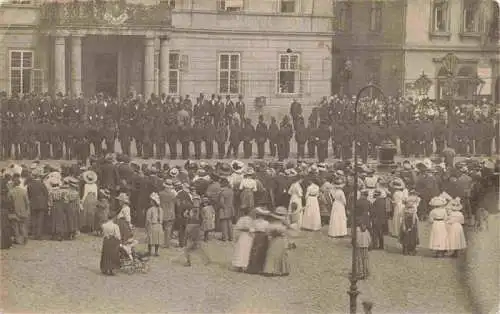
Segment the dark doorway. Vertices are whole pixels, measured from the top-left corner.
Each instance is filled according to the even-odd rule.
[[[103,93],[108,96],[113,97],[117,97],[117,90],[118,70],[117,65],[118,61],[117,54],[113,53],[107,53],[105,54],[97,54],[95,57],[96,88],[96,93]]]

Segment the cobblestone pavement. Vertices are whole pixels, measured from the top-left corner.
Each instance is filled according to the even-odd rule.
[[[201,263],[201,259],[195,259],[191,268],[183,267],[182,251],[178,249],[162,249],[159,256],[149,261],[151,268],[149,273],[132,275],[120,274],[114,277],[106,277],[100,274],[99,266],[101,239],[93,236],[80,235],[77,240],[69,242],[31,241],[25,246],[17,246],[10,250],[2,251],[1,302],[0,311],[7,313],[18,312],[29,313],[102,313],[106,312],[131,313],[135,312],[156,313],[162,312],[177,313],[346,313],[348,309],[348,296],[346,292],[349,286],[347,276],[350,270],[351,251],[349,238],[333,239],[326,236],[327,231],[324,227],[320,233],[301,233],[295,240],[298,249],[290,251],[292,273],[289,277],[269,278],[232,272],[230,268],[232,244],[212,239],[205,247],[213,263],[206,266]],[[468,293],[461,280],[461,259],[434,259],[428,250],[420,249],[417,257],[402,256],[395,239],[387,237],[386,251],[374,251],[370,252],[371,278],[359,284],[360,295],[357,301],[369,300],[375,303],[373,313],[471,313]],[[427,243],[429,224],[422,223],[421,243]],[[137,235],[141,242],[139,249],[144,250],[144,233]]]

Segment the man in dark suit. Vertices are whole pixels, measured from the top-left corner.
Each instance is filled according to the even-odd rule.
[[[178,192],[176,196],[175,211],[175,224],[178,230],[179,240],[179,247],[184,247],[186,244],[186,227],[187,223],[185,213],[190,210],[193,206],[192,198],[191,197],[189,184],[185,183],[182,185],[177,187]]]
[[[386,198],[381,191],[377,189],[374,193],[375,200],[372,206],[371,206],[369,214],[371,222],[372,230],[371,228],[372,240],[372,247],[375,249],[384,249],[384,229],[387,223]]]
[[[264,158],[265,150],[265,144],[267,140],[267,136],[268,130],[267,126],[264,122],[264,118],[262,114],[259,117],[259,121],[256,127],[255,136],[255,137],[257,144],[258,159],[262,159]]]

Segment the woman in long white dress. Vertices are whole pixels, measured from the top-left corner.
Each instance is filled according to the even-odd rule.
[[[332,237],[342,237],[347,235],[347,228],[346,205],[346,198],[343,189],[344,185],[344,181],[339,178],[334,181],[334,187],[335,189],[333,193],[334,203],[333,201],[330,217],[329,227],[328,231],[328,235]]]
[[[446,252],[448,249],[448,231],[446,226],[447,214],[446,202],[443,198],[439,197],[435,197],[431,199],[429,205],[433,208],[430,212],[429,217],[429,221],[432,225],[429,240],[429,249],[433,250],[435,254],[435,257],[444,257]]]
[[[400,179],[396,179],[390,183],[390,186],[394,191],[392,195],[393,213],[391,228],[390,232],[393,237],[399,237],[399,232],[401,225],[405,209],[404,202],[408,195],[407,191],[405,191],[405,186],[404,182]]]
[[[458,257],[459,251],[466,249],[467,245],[465,235],[463,229],[463,225],[465,221],[464,216],[461,211],[463,207],[460,202],[460,198],[456,198],[450,202],[449,206],[450,210],[446,221],[447,225],[448,239],[449,246],[448,249],[453,252],[451,257]]]
[[[254,219],[246,209],[242,214],[245,215],[239,218],[234,228],[235,230],[239,231],[239,235],[235,245],[234,250],[232,261],[232,266],[238,271],[243,271],[247,268],[250,258],[250,254],[253,243],[253,225]]]
[[[296,217],[289,217],[292,223],[296,222],[300,227],[302,223],[302,216],[302,208],[303,210],[302,200],[304,193],[302,186],[301,187],[302,180],[295,181],[297,182],[292,183],[288,191],[290,198],[288,209],[289,213],[296,212]],[[295,206],[292,205],[295,204]]]
[[[319,187],[316,183],[311,183],[306,190],[306,204],[303,212],[302,223],[301,225],[302,229],[313,231],[317,231],[321,229],[321,217],[318,198],[319,192]]]

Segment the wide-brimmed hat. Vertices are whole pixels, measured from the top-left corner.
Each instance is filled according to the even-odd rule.
[[[445,206],[447,204],[446,200],[441,197],[437,196],[438,197],[433,197],[429,203],[430,206],[437,207]]]
[[[460,199],[455,199],[450,202],[452,203],[450,207],[452,211],[461,211],[463,209],[463,205],[461,204]]]
[[[179,174],[179,170],[176,168],[172,168],[171,170],[170,168],[169,174],[170,176],[175,177]]]
[[[163,184],[164,187],[167,188],[173,188],[173,181],[170,179],[166,179],[164,183]]]
[[[382,192],[380,189],[376,189],[373,194],[373,197],[378,198],[376,197],[381,197],[383,193]]]
[[[198,168],[196,175],[199,177],[203,177],[208,176],[208,172],[205,169],[201,168],[199,170]]]
[[[405,187],[405,182],[398,178],[390,182],[389,185],[391,188],[399,190],[403,190]]]
[[[412,165],[410,161],[406,160],[402,163],[403,169],[407,170],[411,170],[412,169]]]
[[[247,167],[245,170],[244,175],[249,175],[247,176],[254,175],[255,173],[255,172],[253,168],[251,167]]]
[[[286,208],[282,206],[278,206],[275,210],[274,212],[270,213],[270,216],[274,218],[282,220],[283,219],[287,217],[288,212],[287,208]]]
[[[297,171],[295,169],[291,168],[292,169],[287,169],[285,170],[285,174],[290,177],[294,177],[298,175]]]
[[[130,202],[128,195],[125,193],[120,193],[118,197],[116,199],[119,201],[121,201],[125,203],[129,204]]]
[[[231,167],[234,172],[240,174],[243,172],[244,163],[238,160],[235,160],[231,162]]]
[[[56,187],[61,185],[62,183],[61,178],[56,176],[51,176],[47,178],[46,181],[51,187]]]
[[[85,183],[90,184],[96,183],[98,178],[97,174],[93,171],[92,170],[88,170],[82,173],[82,177],[85,182]]]
[[[443,198],[446,202],[450,202],[453,198],[446,192],[442,192],[439,196],[439,197]]]
[[[259,207],[261,206],[254,208],[255,213],[258,215],[266,216],[271,214],[271,212],[263,207]]]
[[[226,163],[222,163],[219,167],[217,173],[218,176],[222,177],[226,177],[231,175],[232,171],[232,169],[230,165]]]
[[[160,205],[160,200],[159,195],[155,192],[154,192],[150,194],[150,199],[154,201],[157,205]]]
[[[99,193],[102,195],[107,198],[110,198],[110,191],[107,189],[101,189],[100,188]]]
[[[345,182],[344,179],[340,178],[336,178],[333,183],[334,187],[341,188],[345,186]]]
[[[70,186],[74,187],[78,187],[79,183],[79,181],[78,179],[74,177],[68,176],[63,179],[63,183]]]
[[[189,183],[182,183],[182,188],[187,191],[190,191],[191,189],[191,187]]]
[[[374,177],[366,177],[365,182],[366,188],[372,188],[372,189],[376,187],[378,179]]]
[[[34,169],[33,168],[32,175],[33,176],[39,178],[44,177],[46,174],[44,167],[38,167]]]

